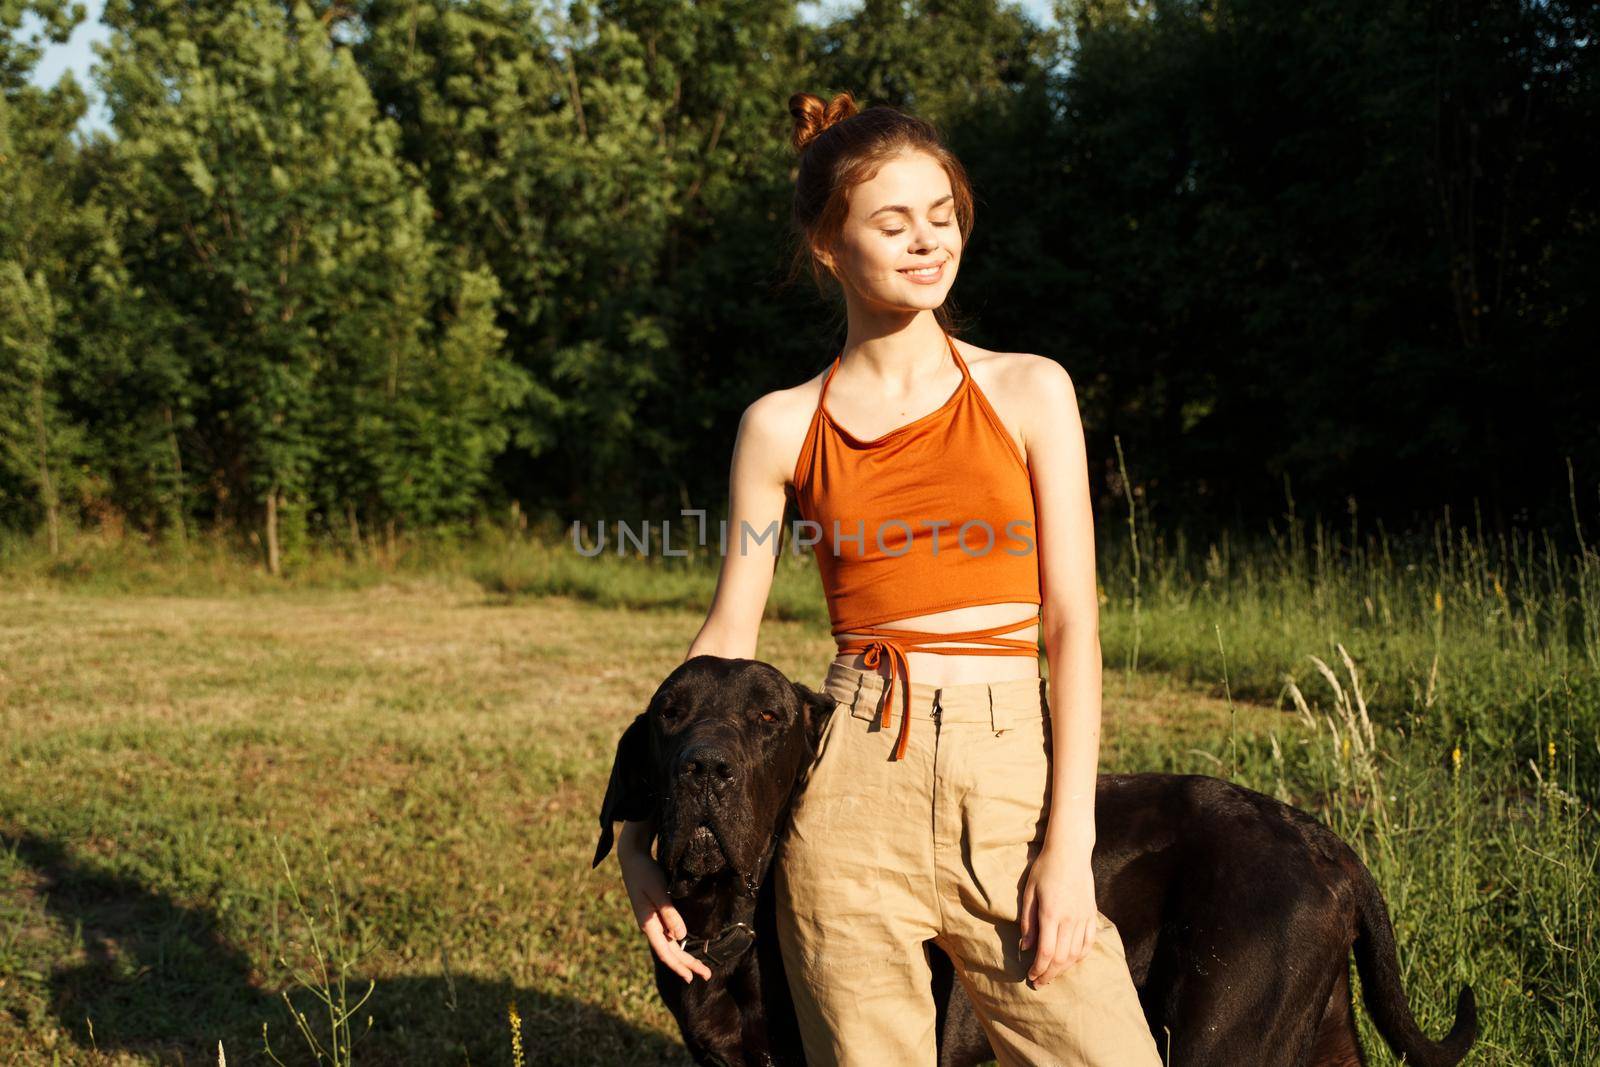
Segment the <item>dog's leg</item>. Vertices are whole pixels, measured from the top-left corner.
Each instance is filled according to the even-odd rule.
[[[1360,1044],[1352,1000],[1352,993],[1347,964],[1334,983],[1307,1062],[1308,1067],[1366,1067],[1366,1060]]]
[[[1253,1067],[1306,1067],[1314,1044],[1324,1012],[1307,1006],[1328,1004],[1337,975],[1348,970],[1347,954],[1342,968],[1333,943],[1276,945],[1269,941],[1227,941],[1233,927],[1207,927],[1195,922],[1187,928],[1175,956],[1152,961],[1150,993],[1166,1001],[1156,1014],[1170,1027],[1170,1067],[1209,1067],[1220,1064],[1249,1064]],[[1156,1033],[1157,1048],[1165,1056],[1169,1047],[1169,1035]],[[1279,920],[1262,925],[1286,929],[1291,925]]]
[[[746,1067],[744,1021],[738,1005],[728,992],[723,981],[714,979],[710,982],[698,981],[684,988],[683,1003],[685,1014],[694,1018],[694,1026],[681,1026],[687,1050],[696,1063],[706,1067]]]
[[[943,949],[931,940],[926,943],[932,979],[931,986],[936,1008],[937,1067],[970,1067],[993,1060],[994,1055],[988,1038],[964,983],[958,980],[954,963]]]

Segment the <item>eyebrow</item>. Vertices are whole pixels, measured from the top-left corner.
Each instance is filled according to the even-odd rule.
[[[904,205],[886,205],[876,210],[866,217],[870,219],[885,212],[896,212],[907,215],[911,214],[911,209]],[[954,199],[952,194],[947,194],[929,205],[930,210]]]

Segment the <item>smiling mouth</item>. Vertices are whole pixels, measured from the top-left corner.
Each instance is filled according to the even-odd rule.
[[[945,265],[949,261],[942,261],[936,265],[913,268],[900,269],[899,273],[911,278],[923,280],[930,280],[938,278],[941,274]]]

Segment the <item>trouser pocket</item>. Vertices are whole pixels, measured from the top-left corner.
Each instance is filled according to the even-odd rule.
[[[1013,923],[1019,919],[1022,893],[1028,871],[1042,845],[1047,823],[1051,770],[1049,721],[1044,716],[1014,720],[1001,732],[975,731],[970,739],[971,782],[961,800],[960,820],[965,871],[972,893],[971,904],[986,922]]]

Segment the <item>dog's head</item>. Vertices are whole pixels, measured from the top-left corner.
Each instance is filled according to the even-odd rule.
[[[674,895],[684,896],[701,880],[727,871],[753,887],[798,781],[811,763],[822,728],[837,701],[791,680],[763,661],[702,655],[686,660],[663,681],[647,706],[622,735],[600,813],[601,830],[593,863],[597,866],[612,847],[614,821],[652,820],[661,843],[657,855]]]

